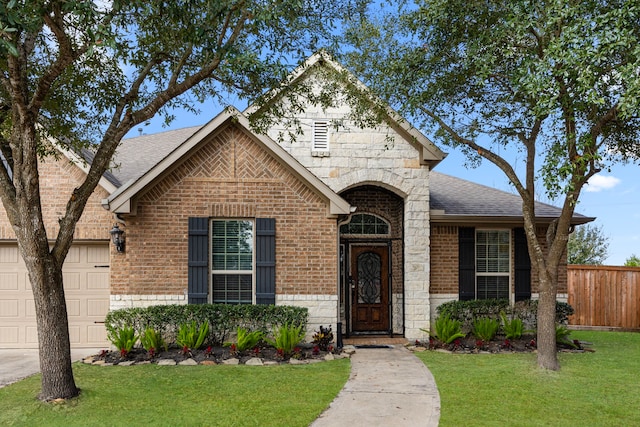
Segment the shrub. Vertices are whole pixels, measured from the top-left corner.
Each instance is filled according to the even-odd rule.
[[[205,341],[207,337],[209,328],[209,325],[206,321],[198,326],[195,320],[190,323],[186,323],[181,325],[178,332],[177,344],[184,348],[195,350],[199,349]]]
[[[318,331],[315,332],[312,338],[312,343],[318,346],[319,349],[323,351],[327,351],[332,342],[334,338],[331,326],[325,328],[321,325]]]
[[[283,325],[273,330],[273,340],[267,338],[267,342],[274,347],[284,357],[291,355],[296,347],[304,340],[305,334],[302,325],[297,326],[291,325]]]
[[[537,312],[538,300],[527,300],[516,302],[512,307],[507,299],[488,299],[486,300],[451,301],[438,306],[436,310],[439,315],[447,315],[452,319],[460,321],[461,325],[462,331],[466,333],[473,330],[473,321],[478,318],[485,317],[489,317],[495,319],[500,323],[500,313],[504,313],[517,317],[523,321],[523,327],[528,330],[535,330],[537,327]],[[565,325],[568,323],[568,318],[574,311],[572,307],[568,304],[563,302],[556,302],[556,322]]]
[[[210,326],[207,341],[214,345],[220,345],[228,340],[231,333],[241,327],[250,330],[259,330],[266,334],[275,327],[286,324],[297,324],[306,327],[308,316],[308,309],[303,307],[263,305],[193,304],[188,305],[162,305],[143,308],[128,308],[111,311],[107,314],[105,321],[107,329],[116,329],[126,326],[133,326],[136,331],[141,334],[147,327],[151,327],[160,333],[169,345],[176,343],[177,334],[180,325],[194,321],[199,324],[207,322]]]
[[[522,320],[518,318],[508,319],[504,313],[501,313],[501,317],[505,338],[509,340],[520,339],[524,332],[524,325]]]
[[[264,335],[261,331],[254,331],[250,332],[244,328],[237,328],[237,334],[236,350],[241,352],[255,347],[262,339]]]
[[[483,341],[491,341],[496,334],[499,327],[499,323],[494,319],[487,317],[482,317],[474,320],[473,325],[473,332],[476,337]]]
[[[138,339],[135,333],[135,329],[130,326],[125,326],[115,329],[108,329],[108,338],[113,345],[119,350],[122,357],[126,357],[127,355],[132,349]]]
[[[460,338],[464,338],[466,336],[461,330],[461,322],[455,319],[451,319],[448,315],[440,315],[436,321],[436,335],[439,340],[446,344],[450,344],[452,342],[456,339]]]
[[[144,332],[140,336],[140,341],[144,349],[150,353],[154,353],[160,350],[161,348],[167,351],[167,345],[161,334],[151,327],[147,327]]]
[[[486,317],[498,320],[500,311],[508,311],[510,307],[508,299],[487,299],[485,300],[451,301],[443,304],[437,307],[437,312],[440,316],[445,315],[451,319],[459,321],[461,326],[461,330],[465,333],[473,331],[473,323],[475,319]]]

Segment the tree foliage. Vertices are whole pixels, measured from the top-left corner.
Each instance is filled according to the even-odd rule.
[[[36,308],[42,376],[42,399],[68,398],[77,394],[71,370],[67,318],[61,268],[72,242],[75,228],[89,198],[107,168],[120,141],[132,128],[160,113],[170,122],[173,106],[197,111],[196,102],[213,98],[224,104],[228,94],[251,98],[257,98],[264,89],[275,86],[299,61],[333,38],[331,18],[351,13],[359,0],[284,0],[273,2],[254,0],[118,0],[103,2],[64,0],[11,1],[0,2],[0,154],[0,196],[29,273]],[[59,154],[59,149],[77,150],[87,147],[92,153],[92,161],[85,181],[67,196],[66,210],[60,214],[57,232],[45,229],[39,183],[38,162],[47,156]]]
[[[633,253],[630,257],[625,260],[624,266],[633,267],[640,267],[640,258],[634,254]]]
[[[574,232],[570,234],[567,247],[567,260],[568,264],[578,264],[601,265],[605,262],[608,256],[609,238],[605,235],[601,226],[584,225],[576,228]]]
[[[628,0],[543,1],[517,0],[461,1],[423,0],[411,5],[402,1],[389,8],[369,11],[365,16],[354,16],[346,33],[354,48],[345,53],[345,61],[381,97],[422,127],[431,130],[436,142],[463,150],[472,164],[484,159],[493,163],[505,174],[522,199],[524,222],[530,256],[539,274],[538,363],[543,368],[558,369],[555,341],[554,309],[558,280],[558,268],[565,250],[575,207],[584,184],[594,175],[618,161],[638,160],[640,151],[640,78],[640,3]],[[541,181],[548,195],[561,202],[562,213],[548,228],[545,248],[536,238],[536,228],[541,224],[535,213],[536,186]],[[516,153],[515,159],[506,157],[504,153]]]

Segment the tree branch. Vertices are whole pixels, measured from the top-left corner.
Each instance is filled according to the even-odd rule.
[[[486,148],[469,139],[463,137],[455,131],[455,130],[442,120],[442,118],[423,106],[419,106],[418,108],[431,118],[437,122],[440,127],[444,130],[458,143],[469,147],[478,153],[481,157],[485,158],[500,168],[506,175],[524,200],[530,199],[529,194],[523,186],[517,175],[510,164],[505,159]]]
[[[108,167],[119,142],[133,126],[151,118],[169,101],[183,94],[207,78],[217,69],[223,58],[218,51],[209,63],[205,64],[195,73],[187,77],[181,82],[171,79],[173,83],[157,94],[155,98],[140,109],[134,112],[126,111],[131,102],[137,98],[139,89],[154,67],[163,61],[159,59],[152,59],[140,73],[127,93],[122,98],[115,110],[111,122],[102,139],[85,180],[74,192],[72,196],[68,201],[65,216],[59,220],[60,230],[52,253],[58,259],[62,259],[66,252],[67,244],[61,244],[73,235],[73,229],[78,221],[93,190]],[[239,39],[246,22],[250,16],[249,11],[244,11],[224,45],[219,51],[223,53]]]
[[[86,44],[77,49],[74,49],[72,42],[64,30],[64,18],[58,4],[54,4],[53,17],[47,14],[44,15],[44,21],[55,37],[58,43],[59,49],[56,59],[46,72],[40,77],[28,107],[35,115],[39,111],[50,90],[53,83],[63,72],[81,56],[87,52],[89,46]]]

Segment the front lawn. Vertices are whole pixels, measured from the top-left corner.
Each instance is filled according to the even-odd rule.
[[[640,425],[640,333],[572,331],[570,338],[591,342],[595,353],[560,353],[561,371],[547,372],[536,368],[536,354],[446,354],[430,351],[417,354],[434,374],[441,399],[441,426],[621,426]]]
[[[162,426],[307,426],[327,407],[344,385],[349,375],[349,361],[344,359],[307,365],[251,366],[170,366],[144,365],[125,367],[106,367],[74,364],[76,383],[82,390],[80,397],[66,402],[45,404],[36,399],[40,386],[40,374],[0,389],[0,426],[132,426],[137,425]]]

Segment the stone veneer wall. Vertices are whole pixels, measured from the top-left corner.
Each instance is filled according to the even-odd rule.
[[[354,124],[342,119],[350,112],[347,107],[324,110],[308,105],[305,113],[299,118],[304,132],[294,142],[285,140],[282,144],[296,159],[338,193],[363,185],[372,185],[384,187],[404,199],[404,334],[409,340],[425,338],[425,333],[420,329],[428,329],[430,320],[429,297],[429,168],[419,163],[419,151],[388,126],[372,129],[360,129]],[[313,153],[311,148],[313,120],[342,120],[342,126],[338,132],[332,127],[329,134],[329,152]],[[283,129],[276,126],[268,134],[276,140],[282,133]]]

